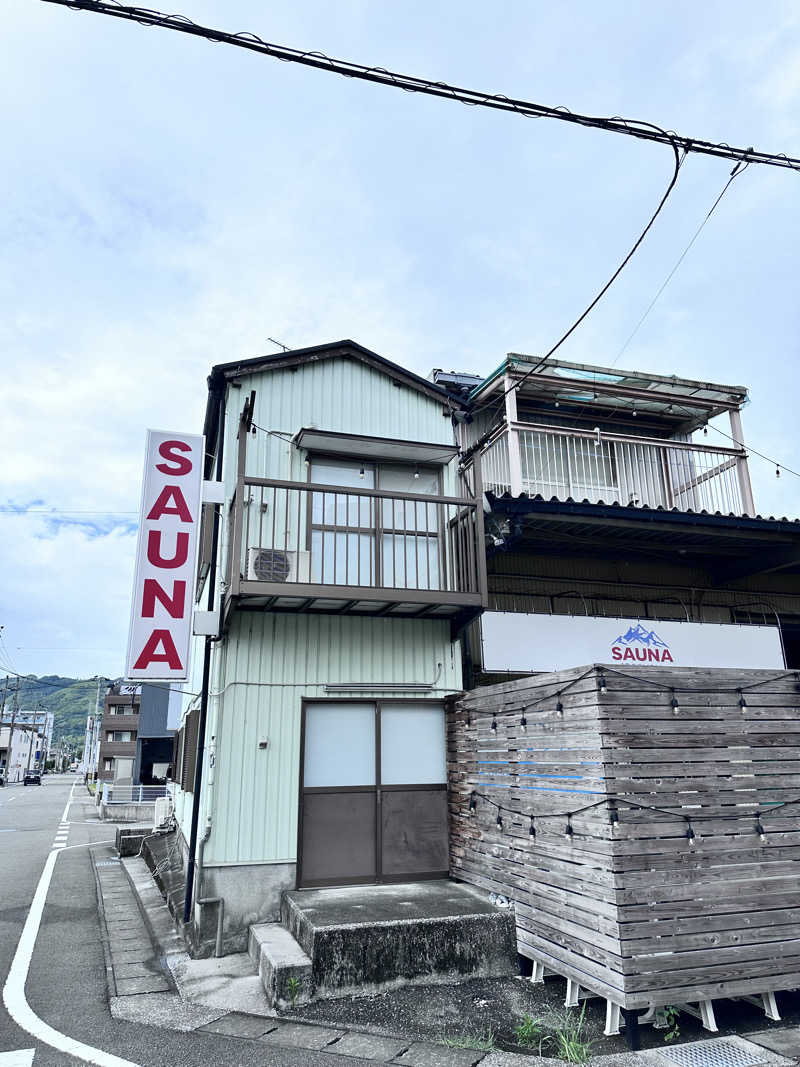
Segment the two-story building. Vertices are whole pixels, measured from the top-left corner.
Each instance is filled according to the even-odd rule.
[[[196,638],[189,708],[178,736],[174,796],[185,867],[196,816],[191,926],[198,948],[208,944],[223,900],[225,950],[244,949],[249,924],[277,918],[282,891],[295,888],[419,880],[448,874],[445,699],[466,688],[509,676],[613,659],[616,637],[624,663],[651,647],[684,664],[715,665],[749,647],[752,665],[800,666],[800,524],[755,515],[739,412],[747,397],[743,388],[511,356],[488,378],[436,371],[428,381],[349,341],[216,366],[210,375],[206,423],[207,480],[221,475],[225,493],[215,530],[214,505],[205,505],[198,572],[197,606],[205,606],[209,592],[220,615],[210,638]],[[706,439],[708,420],[728,411],[732,441]],[[680,639],[658,636],[652,623],[683,626]],[[199,751],[202,785],[194,804]]]

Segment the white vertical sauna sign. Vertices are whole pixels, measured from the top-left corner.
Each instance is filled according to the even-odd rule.
[[[133,597],[125,677],[132,679],[183,681],[187,680],[201,502],[204,448],[204,436],[148,430],[135,567]]]

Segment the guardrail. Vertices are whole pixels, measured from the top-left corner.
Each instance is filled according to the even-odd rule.
[[[167,785],[157,786],[135,785],[118,785],[112,782],[104,782],[102,786],[102,804],[121,804],[154,802],[158,799],[167,795]]]
[[[340,587],[349,590],[376,588],[401,592],[421,591],[442,593],[444,603],[448,595],[473,594],[480,592],[477,505],[475,498],[398,493],[376,489],[330,486],[245,477],[237,490],[232,509],[231,562],[239,556],[241,580],[285,587],[288,593],[293,586]]]
[[[581,501],[628,504],[688,510],[743,514],[749,493],[746,453],[742,450],[655,438],[637,438],[595,430],[577,431],[548,426],[511,423],[486,444],[482,453],[484,485],[498,496],[506,493]]]

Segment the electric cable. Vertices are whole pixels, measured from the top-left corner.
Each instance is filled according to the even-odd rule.
[[[683,251],[630,334],[620,349],[617,355],[610,365],[611,367],[615,366],[644,322],[692,247],[735,178],[750,165],[746,162],[743,167],[740,161],[733,169],[726,183]]]
[[[599,117],[573,112],[563,106],[553,107],[510,97],[456,86],[446,82],[392,72],[383,67],[336,59],[316,50],[301,50],[268,42],[252,32],[231,33],[200,25],[181,15],[170,15],[150,9],[126,5],[114,0],[42,0],[75,11],[86,11],[136,22],[142,25],[167,29],[206,39],[212,42],[229,44],[291,63],[295,63],[352,78],[454,101],[471,106],[485,107],[529,117],[549,118],[665,144],[676,145],[686,151],[800,171],[800,158],[791,157],[784,153],[771,153],[683,136],[648,122],[615,116]]]

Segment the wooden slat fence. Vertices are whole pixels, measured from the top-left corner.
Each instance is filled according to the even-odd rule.
[[[496,685],[471,692],[451,705],[448,715],[451,847],[451,875],[514,901],[520,952],[627,1009],[794,988],[800,984],[800,697],[796,673],[649,667],[628,669],[596,665]]]

